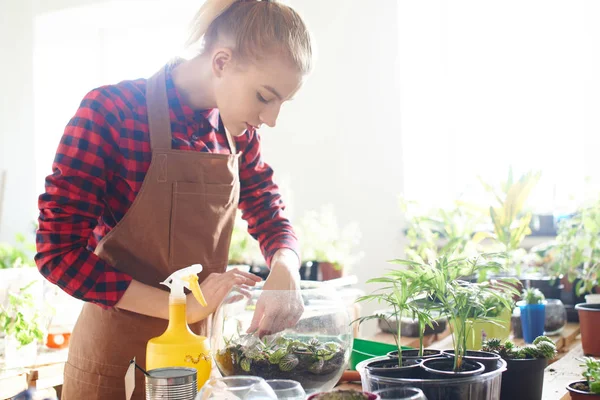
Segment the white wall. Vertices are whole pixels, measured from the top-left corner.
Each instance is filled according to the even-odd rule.
[[[1,81],[0,120],[0,170],[7,169],[7,182],[0,228],[0,241],[12,240],[16,232],[31,232],[36,208],[36,194],[34,190],[34,181],[35,171],[33,139],[34,130],[33,123],[32,61],[33,53],[33,8],[31,0],[0,0],[0,50],[1,54],[0,77]]]

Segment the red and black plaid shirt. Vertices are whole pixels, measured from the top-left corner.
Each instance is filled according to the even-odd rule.
[[[102,87],[93,90],[85,96],[78,110],[67,126],[58,148],[53,165],[53,173],[46,178],[45,192],[39,198],[39,223],[36,262],[41,273],[49,280],[74,297],[106,307],[113,307],[123,295],[132,278],[99,258],[93,252],[97,244],[125,215],[139,191],[150,164],[151,155],[145,93],[146,79],[140,79]],[[284,207],[276,186],[272,179],[273,171],[262,159],[258,132],[247,132],[236,139],[238,151],[242,153],[240,168],[241,193],[239,207],[252,235],[258,240],[268,265],[275,252],[281,248],[290,248],[298,253],[297,239],[290,223],[282,214]],[[175,89],[169,66],[167,74],[167,86],[172,132],[173,149],[227,154],[231,153],[225,135],[218,131],[219,113],[217,109],[195,111],[184,104],[180,95]]]

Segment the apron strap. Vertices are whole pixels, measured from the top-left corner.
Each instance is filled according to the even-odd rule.
[[[235,140],[234,139],[230,132],[226,129],[219,118],[220,121],[226,134],[226,136],[231,152],[235,156],[237,152]]]
[[[171,150],[172,146],[172,138],[169,109],[166,86],[165,66],[147,80],[146,96],[147,110],[151,149]]]

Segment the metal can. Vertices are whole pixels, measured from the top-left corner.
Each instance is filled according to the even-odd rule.
[[[158,368],[149,371],[145,378],[146,400],[194,400],[197,393],[197,372],[195,368],[175,367],[170,367],[166,368]]]

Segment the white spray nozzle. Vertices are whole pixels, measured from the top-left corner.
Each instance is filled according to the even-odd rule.
[[[180,298],[185,299],[185,295],[184,288],[191,290],[194,296],[201,305],[207,306],[207,304],[198,282],[198,275],[203,269],[202,265],[199,264],[195,264],[179,270],[173,273],[164,281],[160,283],[169,287],[171,291],[170,297],[175,298]]]

